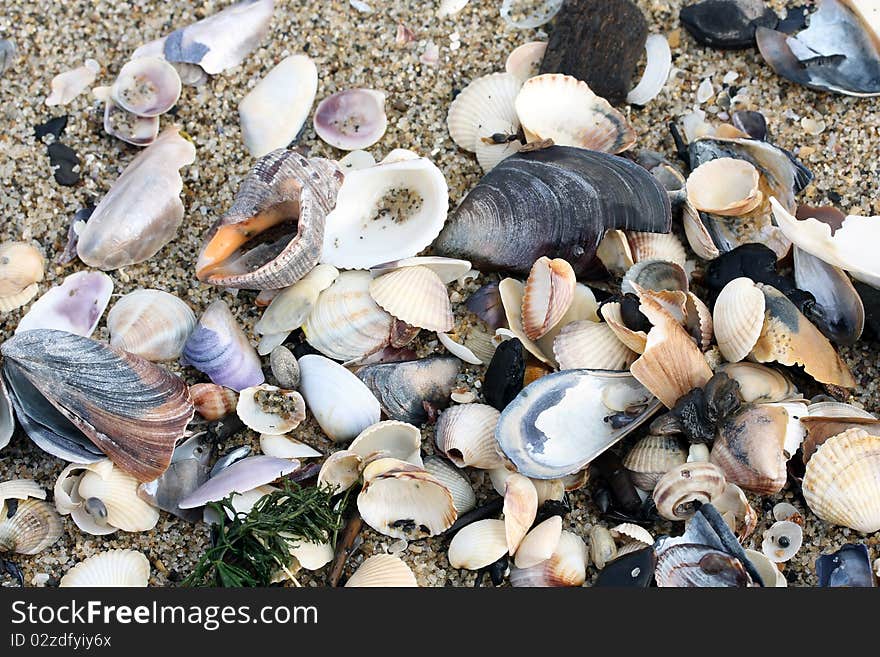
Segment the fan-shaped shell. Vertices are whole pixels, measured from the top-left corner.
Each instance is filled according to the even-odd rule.
[[[118,300],[108,314],[107,321],[111,346],[124,350],[152,361],[162,361],[177,358],[180,354],[186,341],[196,324],[196,318],[190,307],[176,296],[159,290],[138,290],[125,295]]]
[[[516,76],[522,83],[538,74],[541,62],[547,47],[547,42],[543,41],[533,41],[521,45],[514,49],[509,55],[506,61],[505,68],[506,72]]]
[[[32,555],[42,551],[56,542],[63,532],[63,523],[52,505],[40,499],[22,499],[14,506],[0,503],[0,509],[3,513],[0,523],[0,552],[13,552],[26,555]]]
[[[729,282],[721,291],[716,301],[713,314],[714,329],[718,346],[726,361],[733,363],[741,361],[751,352],[758,340],[764,324],[765,300],[764,295],[749,278],[738,278]]]
[[[377,458],[395,458],[422,467],[422,460],[420,455],[421,441],[421,433],[417,426],[403,422],[388,420],[371,425],[362,431],[349,446],[348,450],[361,457],[364,464]]]
[[[348,442],[358,436],[363,430],[379,421],[380,417],[380,408],[379,403],[370,390],[359,378],[342,366],[326,358],[315,355],[307,355],[300,358],[301,384],[300,389],[309,409],[326,435],[336,442]]]
[[[530,568],[511,568],[510,579],[511,585],[515,587],[577,587],[582,586],[586,578],[586,567],[588,559],[588,552],[584,541],[574,533],[563,530],[556,548],[550,558]]]
[[[7,242],[0,245],[0,312],[9,312],[25,304],[37,294],[38,288],[37,283],[43,279],[44,271],[44,260],[42,254],[32,245],[22,242]]]
[[[306,409],[303,397],[297,391],[285,390],[266,384],[244,389],[239,395],[236,410],[241,421],[249,428],[261,434],[278,435],[286,434],[295,429],[306,418]]]
[[[90,512],[90,504],[96,500],[100,502],[99,525],[128,532],[148,531],[157,525],[159,517],[158,510],[140,498],[137,493],[139,484],[138,480],[114,465],[108,459],[95,464],[83,470],[70,493],[71,500],[81,500],[79,507],[72,512],[74,520],[81,529],[88,532],[96,520],[89,519],[82,523],[83,514],[95,515]],[[59,478],[59,486],[63,487],[65,478],[77,472],[77,466],[65,470]],[[104,534],[106,530],[98,533]]]
[[[82,561],[69,570],[60,580],[59,587],[146,587],[149,581],[150,567],[147,557],[138,551],[120,549],[98,553]]]
[[[673,436],[648,435],[638,441],[623,459],[623,464],[629,472],[633,484],[644,491],[652,491],[663,475],[671,469],[686,462],[688,453],[681,446],[677,438]]]
[[[560,259],[552,260],[543,255],[533,265],[524,289],[522,305],[522,325],[527,336],[532,340],[536,340],[545,335],[563,318],[573,302],[577,280],[573,269],[567,261]]]
[[[377,554],[366,559],[346,582],[345,587],[374,587],[391,588],[414,587],[418,586],[415,576],[409,566],[397,556],[388,554]]]
[[[568,323],[559,333],[553,343],[554,354],[561,370],[580,369],[615,370],[626,370],[638,355],[632,351],[620,340],[608,324],[584,320]]]
[[[422,266],[413,266],[400,268],[373,279],[369,287],[370,294],[375,302],[391,315],[412,326],[440,332],[450,331],[455,321],[445,284],[433,270]]]
[[[454,406],[441,413],[435,428],[435,441],[438,449],[442,452],[458,467],[475,467],[483,469],[490,469],[501,466],[502,460],[498,453],[495,431],[501,413],[489,405],[472,403]]]
[[[451,138],[463,150],[474,152],[481,128],[486,121],[501,120],[513,127],[514,132],[518,130],[519,124],[514,105],[522,83],[516,76],[510,73],[494,73],[473,80],[459,93],[450,105],[447,117],[447,124]]]

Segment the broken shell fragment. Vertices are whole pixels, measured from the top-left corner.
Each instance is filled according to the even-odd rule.
[[[93,59],[86,59],[83,65],[74,69],[56,75],[51,82],[51,92],[44,101],[47,106],[66,105],[73,100],[93,83],[100,68],[99,63]]]
[[[718,369],[739,384],[739,393],[745,403],[753,403],[778,402],[799,398],[799,392],[790,379],[777,370],[767,366],[749,362],[726,363]]]
[[[686,462],[687,458],[687,453],[681,446],[678,439],[673,436],[648,435],[638,441],[623,459],[623,464],[629,472],[633,484],[640,489],[651,492],[664,474],[673,468]]]
[[[647,335],[645,331],[635,331],[626,326],[622,316],[621,303],[617,302],[609,302],[602,305],[600,312],[608,328],[612,331],[619,341],[629,349],[637,354],[642,354],[645,349],[647,341]]]
[[[260,434],[260,450],[263,454],[277,458],[290,459],[317,458],[322,456],[322,453],[303,442],[282,435]]]
[[[358,455],[364,465],[377,458],[392,458],[411,463],[420,467],[423,465],[420,454],[421,442],[421,433],[416,426],[403,422],[389,420],[374,424],[362,431],[349,446],[348,450]]]
[[[345,587],[372,587],[393,588],[414,587],[418,586],[415,576],[409,566],[397,556],[389,554],[376,554],[366,559],[345,583]]]
[[[717,466],[711,463],[695,462],[682,464],[671,469],[659,480],[653,492],[653,497],[659,514],[668,520],[679,521],[687,520],[695,513],[701,504],[711,503],[722,495],[726,487],[725,473]]]
[[[688,277],[683,267],[673,262],[655,259],[649,259],[636,262],[626,273],[621,283],[621,293],[626,294],[636,294],[639,288],[646,290],[658,292],[667,291],[688,292]],[[685,299],[681,296],[682,306]],[[672,295],[676,297],[680,295]]]
[[[307,55],[293,55],[284,59],[269,71],[242,100],[238,107],[243,140],[252,157],[262,157],[277,149],[284,149],[297,137],[309,114],[317,92],[318,74],[316,64]]]
[[[0,552],[10,552],[27,555],[37,554],[55,543],[63,532],[63,523],[53,506],[42,499],[35,499],[29,496],[22,499],[0,501],[0,547]]]
[[[147,587],[150,573],[149,561],[145,555],[135,550],[128,550],[116,549],[95,554],[80,562],[73,567],[61,578],[59,586],[63,588],[82,587],[92,588],[99,587],[107,588],[116,587]]]
[[[86,264],[104,270],[110,270],[145,261],[154,255],[174,237],[183,219],[184,207],[179,196],[184,184],[178,169],[195,162],[195,146],[181,135],[177,127],[169,127],[132,161],[98,204],[78,236],[77,253]],[[142,203],[143,199],[150,199],[150,203]]]
[[[316,132],[321,139],[330,145],[345,151],[351,151],[368,148],[380,140],[384,134],[387,126],[387,120],[384,107],[386,95],[382,92],[369,89],[356,88],[337,92],[321,101],[316,108],[314,122]]]
[[[333,208],[342,178],[342,173],[332,161],[321,158],[309,159],[294,151],[276,150],[262,157],[244,179],[229,210],[209,230],[196,265],[196,275],[201,280],[219,286],[260,290],[285,288],[300,280],[314,268],[320,258],[325,219]]]
[[[443,332],[450,331],[454,323],[453,313],[446,286],[437,274],[426,266],[412,266],[397,269],[373,279],[369,286],[370,294],[375,302],[387,312],[409,325],[434,331]]]
[[[515,109],[529,142],[539,142],[548,139],[560,146],[569,146],[616,154],[631,148],[635,143],[636,135],[624,116],[603,99],[596,95],[585,82],[568,75],[547,74],[534,77],[525,82],[516,98]]]
[[[682,24],[698,43],[714,48],[727,49],[749,48],[754,45],[756,28],[774,28],[777,24],[778,19],[774,11],[759,0],[703,0],[682,8],[679,15]]]
[[[764,555],[774,563],[783,563],[792,559],[799,550],[803,543],[803,530],[798,524],[788,521],[777,521],[764,534],[761,548]]]
[[[270,483],[300,467],[298,462],[266,456],[249,456],[234,463],[211,477],[207,482],[180,501],[179,505],[181,509],[189,509],[203,506],[210,502],[221,500],[234,493],[243,494]]]
[[[180,355],[189,336],[196,326],[196,318],[190,307],[178,297],[163,291],[142,289],[124,295],[114,304],[107,316],[107,327],[110,333],[110,345],[142,357],[152,361],[162,361],[174,359]]]
[[[298,426],[306,417],[305,403],[302,396],[296,391],[286,390],[266,384],[243,389],[239,395],[236,410],[239,417],[247,427],[261,434],[278,435],[287,434]]]
[[[26,304],[39,292],[37,283],[43,279],[44,271],[44,260],[42,254],[32,245],[22,242],[5,242],[0,247],[0,312],[9,312]]]
[[[16,328],[16,333],[36,329],[50,329],[68,332],[87,337],[93,333],[110,299],[114,285],[112,279],[102,272],[82,271],[67,276],[61,284],[53,287],[40,297],[22,318]]]
[[[362,463],[361,457],[350,450],[340,450],[328,456],[322,465],[318,475],[317,485],[322,488],[326,487],[331,489],[337,494],[345,491],[352,487],[359,480]]]
[[[130,61],[122,67],[111,89],[111,95],[116,104],[132,114],[143,117],[152,117],[161,115],[171,109],[178,101],[181,91],[181,79],[175,68],[165,60],[157,57],[141,57]]]
[[[855,344],[861,336],[865,321],[865,309],[861,298],[849,278],[844,271],[794,246],[793,250],[795,283],[798,288],[813,295],[815,302],[810,309],[810,319],[829,339],[839,344],[848,345]]]
[[[754,284],[750,279],[742,277],[731,281],[723,288],[716,301],[713,316],[714,331],[719,349],[726,360],[731,363],[737,363],[749,355],[760,337],[764,324],[766,303],[764,294]]]
[[[574,271],[569,263],[562,259],[550,259],[544,256],[535,261],[525,285],[522,303],[522,323],[526,336],[532,340],[537,340],[545,335],[560,322],[572,304],[577,281]]]
[[[687,191],[688,199],[698,210],[724,216],[740,216],[753,210],[761,203],[763,196],[759,188],[759,172],[755,166],[744,160],[725,157],[721,157],[702,164],[693,170],[687,180]]]
[[[464,88],[450,104],[447,116],[447,126],[452,140],[463,150],[474,152],[481,135],[481,127],[488,121],[500,121],[509,126],[514,134],[519,130],[519,124],[514,105],[518,93],[523,83],[517,76],[509,73],[494,73],[475,79]]]
[[[210,305],[201,316],[195,329],[190,335],[183,348],[181,362],[186,365],[190,365],[206,375],[216,384],[238,391],[263,383],[264,378],[259,357],[225,302],[218,299]]]
[[[324,234],[321,261],[340,268],[353,269],[366,268],[415,255],[429,246],[445,224],[448,207],[448,188],[444,175],[434,163],[409,151],[394,151],[381,162],[372,167],[348,172],[337,196],[335,209],[328,215]]]
[[[39,329],[20,333],[3,343],[4,372],[15,400],[20,421],[28,423],[30,435],[39,445],[68,444],[77,431],[110,457],[118,466],[142,482],[156,479],[168,467],[174,447],[195,412],[186,386],[180,378],[147,361],[86,338],[63,332]],[[53,430],[58,417],[63,414],[66,421],[63,437]],[[50,405],[55,414],[51,423],[45,414]],[[43,422],[42,431],[31,425],[29,418],[35,423]]]
[[[352,440],[368,427],[378,422],[380,418],[380,405],[367,386],[356,376],[342,366],[324,357],[315,355],[306,355],[299,359],[301,378],[300,389],[309,409],[326,435],[336,442],[347,442]]]
[[[661,34],[652,34],[647,37],[645,44],[646,56],[646,65],[641,78],[638,83],[627,95],[626,101],[633,105],[643,106],[655,98],[662,90],[669,78],[672,68],[672,54],[667,38]]]
[[[154,143],[159,134],[160,120],[158,116],[150,117],[140,117],[125,110],[108,97],[105,103],[103,126],[106,133],[133,145],[140,146],[147,146]]]
[[[863,544],[846,544],[834,553],[821,555],[816,561],[816,569],[818,580],[818,585],[822,587],[876,587],[875,578],[879,565],[876,559],[873,566],[873,573],[868,548]]]
[[[485,469],[493,469],[502,465],[502,460],[498,453],[495,432],[500,414],[495,408],[485,404],[472,403],[454,406],[441,413],[435,428],[435,441],[437,448],[459,468],[470,467]]]
[[[483,568],[495,562],[507,553],[507,545],[505,537],[505,524],[502,520],[490,519],[483,519],[466,526],[456,533],[450,542],[447,556],[451,567],[472,570]]]

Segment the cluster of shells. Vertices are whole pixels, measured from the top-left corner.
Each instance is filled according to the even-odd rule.
[[[147,144],[72,237],[80,259],[95,270],[76,272],[37,298],[2,348],[0,448],[7,446],[17,426],[44,452],[69,464],[55,481],[53,503],[33,481],[0,483],[0,550],[34,555],[61,537],[64,515],[88,535],[150,531],[164,511],[189,522],[225,522],[203,508],[228,496],[241,514],[290,477],[354,496],[358,514],[377,533],[406,542],[445,535],[450,567],[486,572],[515,586],[581,586],[593,561],[601,583],[671,586],[785,586],[777,565],[793,558],[803,540],[804,513],[779,504],[759,552],[741,548],[758,524],[751,497],[777,494],[791,481],[802,488],[805,504],[820,520],[870,534],[880,530],[880,420],[844,400],[857,383],[833,345],[856,343],[865,324],[865,306],[850,277],[877,288],[880,273],[870,248],[880,220],[800,207],[796,197],[812,176],[794,156],[733,124],[688,123],[688,174],[657,152],[633,152],[638,136],[623,113],[572,74],[542,71],[558,43],[527,43],[511,53],[504,70],[471,81],[449,106],[447,124],[453,142],[474,155],[486,174],[451,214],[445,176],[431,160],[410,150],[394,149],[378,163],[366,150],[385,133],[384,93],[368,89],[343,90],[318,103],[313,122],[320,138],[348,155],[332,161],[288,149],[312,111],[320,74],[310,57],[295,54],[278,63],[244,98],[239,108],[245,145],[256,161],[230,206],[209,230],[193,270],[199,280],[221,289],[252,290],[262,315],[249,336],[222,298],[197,315],[187,302],[163,290],[140,289],[116,298],[106,317],[107,343],[91,338],[112,298],[111,271],[152,257],[176,235],[184,215],[180,169],[196,159],[195,146],[174,126],[158,135],[158,116],[177,102],[183,77],[192,85],[241,62],[266,33],[273,2],[244,2],[138,49],[108,92],[107,111],[133,114]],[[39,248],[19,242],[0,245],[0,311],[10,312],[37,297],[45,266]],[[61,585],[147,585],[150,564],[136,551],[116,550],[91,557],[64,575]],[[622,523],[593,526],[586,535],[566,519],[568,494],[592,480]],[[394,553],[366,558],[347,586],[415,586],[413,571]],[[645,38],[648,66],[628,102],[644,104],[660,91],[669,73],[669,47],[661,35]],[[229,417],[259,435],[260,455],[243,446],[216,458],[210,433]],[[291,537],[291,573],[328,565],[338,546]],[[562,3],[545,2],[538,18],[505,1],[502,16],[520,28],[551,19]],[[309,415],[334,445],[327,454],[296,437]],[[484,470],[501,500],[478,508],[471,474]],[[647,530],[657,517],[686,524],[684,536],[656,538]],[[488,273],[492,281],[472,292],[459,313],[449,293]],[[478,391],[459,387],[461,369],[486,366]],[[175,360],[204,378],[190,386],[159,363]],[[420,335],[447,352],[416,358]],[[193,40],[206,45],[197,62],[186,57]],[[826,395],[806,398],[793,381],[814,392],[824,387]]]

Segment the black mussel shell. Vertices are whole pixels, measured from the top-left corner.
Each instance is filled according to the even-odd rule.
[[[34,128],[35,137],[39,142],[44,137],[51,134],[58,140],[65,129],[68,122],[68,115],[61,115],[63,116],[54,117],[41,124],[36,125]]]
[[[653,548],[649,546],[640,550],[626,554],[614,560],[601,570],[593,585],[595,587],[612,587],[645,588],[651,587],[654,582],[654,572],[656,565],[656,558]]]
[[[641,507],[642,501],[632,481],[628,470],[624,467],[620,457],[613,452],[607,451],[597,457],[592,463],[607,484],[611,493],[614,507],[628,513],[633,513]]]
[[[705,0],[681,9],[679,17],[683,25],[698,43],[709,47],[725,49],[738,49],[752,47],[755,43],[755,31],[758,26],[772,28],[777,25],[778,18],[771,8],[761,0]]]
[[[821,555],[815,563],[820,587],[876,587],[876,581],[867,547],[862,544],[847,544],[835,553]]]
[[[620,301],[621,306],[620,310],[622,319],[627,328],[633,331],[644,331],[646,334],[652,327],[652,325],[645,315],[640,311],[640,302],[637,296],[630,293],[623,296]]]
[[[483,392],[487,402],[501,412],[519,393],[523,387],[526,365],[524,351],[522,344],[519,339],[513,338],[501,343],[497,348],[486,370],[483,386]]]
[[[735,127],[749,135],[753,139],[764,141],[767,139],[768,133],[766,119],[762,113],[751,110],[737,110],[732,113],[732,122]]]
[[[866,326],[871,329],[875,338],[880,339],[880,290],[861,282],[855,281],[854,285],[865,307],[865,314]]]

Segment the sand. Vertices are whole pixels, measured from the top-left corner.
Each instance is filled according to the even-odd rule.
[[[474,158],[454,146],[445,127],[446,110],[456,91],[480,75],[503,69],[506,56],[518,44],[547,36],[540,30],[510,30],[499,17],[500,0],[474,0],[454,18],[437,19],[433,0],[373,2],[373,13],[359,13],[345,0],[278,1],[268,37],[240,66],[217,76],[200,88],[185,87],[173,116],[162,117],[163,127],[175,120],[192,137],[197,149],[197,162],[183,170],[186,216],[177,238],[147,262],[111,272],[117,296],[140,287],[164,289],[188,301],[198,313],[214,300],[225,299],[249,334],[259,314],[252,292],[231,293],[196,282],[192,269],[204,232],[229,206],[240,181],[253,162],[241,142],[237,103],[271,67],[287,55],[305,51],[316,61],[320,76],[318,99],[345,88],[364,85],[387,92],[388,132],[370,151],[379,159],[395,147],[409,148],[431,158],[446,175],[454,205],[482,175]],[[102,107],[87,91],[65,107],[47,108],[43,103],[53,76],[94,57],[103,67],[95,84],[109,84],[137,46],[221,9],[227,3],[49,1],[7,0],[0,18],[0,38],[13,38],[20,52],[16,63],[0,79],[0,240],[26,240],[39,246],[49,262],[41,293],[84,265],[79,260],[63,268],[53,263],[65,245],[70,218],[79,208],[97,202],[139,150],[102,132]],[[774,142],[800,156],[816,176],[801,200],[814,205],[834,200],[844,212],[880,214],[880,198],[876,194],[879,115],[876,102],[813,92],[776,77],[755,51],[725,52],[700,48],[678,24],[679,2],[639,1],[652,30],[670,38],[676,72],[658,98],[643,109],[626,109],[639,137],[639,146],[674,154],[666,123],[694,107],[698,84],[709,77],[718,91],[726,74],[735,72],[741,108],[765,112]],[[64,536],[56,545],[34,557],[18,558],[28,583],[42,573],[55,582],[76,562],[103,549],[125,547],[142,550],[153,564],[150,585],[169,586],[186,576],[208,542],[207,525],[192,526],[165,513],[151,532],[94,537],[81,533],[67,517]],[[807,511],[805,546],[784,570],[791,585],[815,585],[814,560],[820,554],[866,537],[823,523]],[[32,127],[64,112],[70,117],[63,139],[82,159],[82,182],[74,187],[60,187],[53,179],[44,145],[35,140]],[[27,476],[50,490],[64,465],[18,434],[0,456],[0,480]],[[435,539],[410,544],[402,554],[424,586],[473,585],[474,574],[449,568],[444,542]],[[870,411],[880,411],[876,396],[877,344],[865,341],[842,352],[860,384],[854,399]],[[588,489],[573,494],[573,510],[565,519],[565,527],[585,537],[598,517]],[[760,549],[762,531],[772,522],[771,505],[784,498],[805,511],[804,502],[787,489],[779,495],[753,500],[761,521],[746,546]],[[298,143],[313,155],[337,158],[343,154],[318,140],[309,121]],[[368,530],[354,563],[397,542]],[[332,448],[311,420],[293,434],[326,452]],[[27,306],[0,318],[3,338],[9,337]],[[470,473],[481,500],[495,495],[481,472]],[[405,47],[395,44],[395,35],[400,24],[414,31],[416,40]],[[824,121],[827,129],[815,136],[802,130],[802,117]],[[480,368],[465,367],[461,380],[478,393]],[[453,300],[462,300],[490,276],[452,289]],[[419,62],[431,42],[440,48],[437,66]],[[322,585],[326,570],[297,577],[303,585]],[[237,436],[220,447],[221,452],[244,441],[256,445],[254,434]],[[170,364],[192,383],[201,380],[195,371]],[[420,356],[437,348],[429,340],[420,345]],[[431,429],[425,428],[425,449],[432,451]],[[712,100],[702,108],[711,113],[722,111]],[[672,525],[657,524],[655,534],[672,531]],[[95,338],[108,338],[102,321]],[[590,565],[588,581],[598,572]]]

